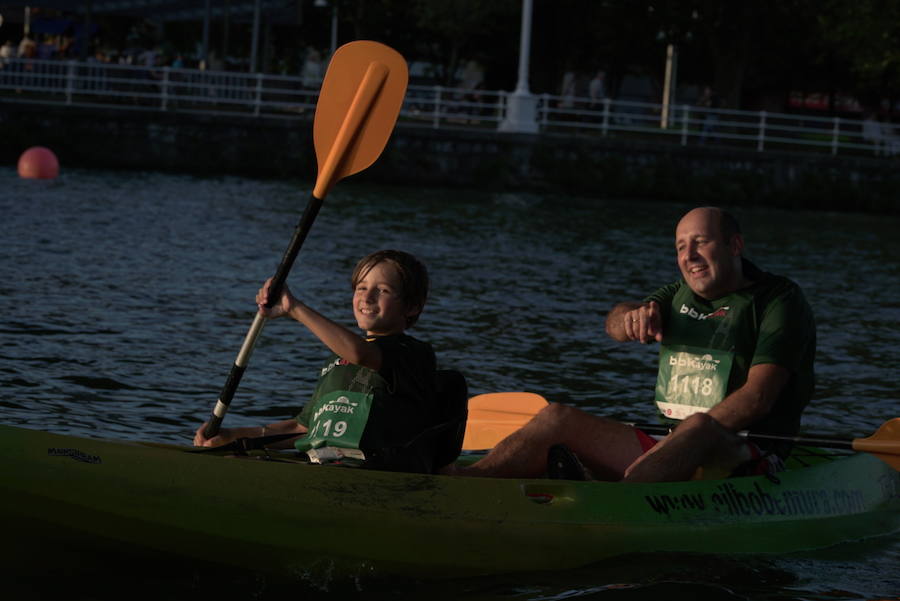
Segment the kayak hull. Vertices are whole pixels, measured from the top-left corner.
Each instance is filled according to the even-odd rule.
[[[12,545],[18,558],[30,548],[45,554],[48,546],[76,551],[83,545],[100,550],[154,553],[298,576],[325,569],[347,574],[397,574],[433,577],[572,568],[620,555],[639,552],[740,553],[787,553],[900,531],[900,474],[870,454],[858,454],[780,473],[776,479],[761,476],[712,481],[646,484],[469,478],[393,473],[306,464],[289,455],[230,457],[169,445],[88,439],[0,425],[0,512],[19,544]]]

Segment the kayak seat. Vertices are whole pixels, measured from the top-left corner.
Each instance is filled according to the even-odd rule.
[[[435,433],[434,453],[434,471],[455,461],[461,452],[468,414],[468,393],[466,380],[461,372],[454,370],[438,370],[436,384],[437,400],[440,408],[441,422]]]
[[[434,416],[434,422],[403,445],[390,448],[366,450],[366,460],[363,466],[372,469],[418,473],[436,473],[442,467],[455,461],[461,452],[468,412],[468,397],[466,380],[460,372],[452,370],[438,370],[436,374],[435,389],[435,401],[437,405]]]
[[[557,444],[550,447],[548,454],[547,476],[549,479],[562,480],[570,480],[583,481],[588,480],[585,468],[575,453],[570,450],[565,444]]]

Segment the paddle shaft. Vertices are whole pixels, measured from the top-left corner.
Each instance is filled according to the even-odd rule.
[[[204,437],[211,438],[217,434],[248,364],[252,351],[267,319],[261,313],[257,312],[216,403],[204,433]],[[291,240],[285,252],[270,286],[266,307],[270,308],[277,302],[288,275],[322,205],[323,200],[312,195],[295,229]]]
[[[737,434],[750,440],[766,440],[792,442],[794,443],[825,448],[854,450],[853,441],[846,440],[812,437],[774,435],[742,431]],[[667,435],[672,431],[672,427],[656,424],[631,424],[636,428],[648,434],[654,434]]]

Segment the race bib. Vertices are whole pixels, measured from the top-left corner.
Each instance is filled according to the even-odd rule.
[[[322,395],[314,405],[307,435],[297,440],[294,446],[301,452],[324,447],[336,447],[346,449],[357,449],[366,426],[372,404],[373,393],[354,392],[343,390],[335,390]]]
[[[661,413],[668,418],[681,420],[696,412],[706,412],[725,398],[733,360],[733,353],[685,346],[661,348],[655,399]]]

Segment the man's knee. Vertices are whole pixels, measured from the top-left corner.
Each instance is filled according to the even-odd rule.
[[[695,413],[683,420],[674,431],[681,436],[690,436],[693,438],[711,443],[725,440],[731,437],[729,432],[715,419],[705,413]]]
[[[583,411],[574,407],[558,403],[550,403],[545,407],[535,416],[535,420],[542,422],[545,426],[554,430],[564,428],[578,420],[580,416],[586,415]]]
[[[569,433],[577,432],[581,423],[588,414],[581,410],[574,407],[558,403],[550,403],[539,412],[533,419],[533,426],[544,436],[558,442],[563,442]]]
[[[708,449],[712,452],[719,455],[730,455],[743,452],[745,445],[745,440],[728,430],[716,420],[705,413],[696,413],[683,420],[675,432],[681,432],[681,436],[690,436],[690,440]]]
[[[721,425],[713,418],[706,413],[699,412],[693,414],[682,420],[677,429],[684,431],[708,431],[721,429]]]

